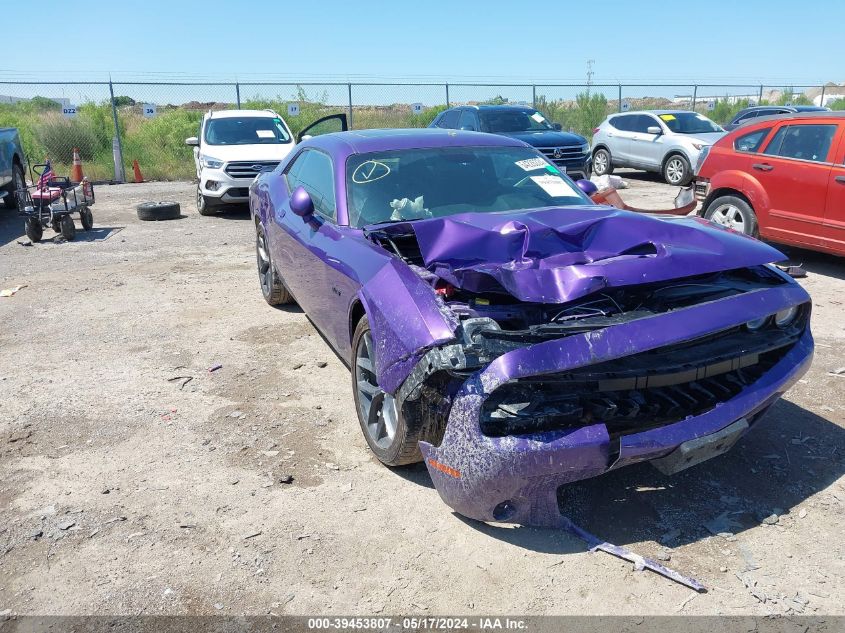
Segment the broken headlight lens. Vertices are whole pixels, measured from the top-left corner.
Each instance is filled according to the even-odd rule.
[[[749,331],[757,331],[761,329],[765,326],[768,321],[769,317],[764,317],[757,319],[746,322],[746,326]]]
[[[797,306],[792,306],[792,307],[779,311],[774,316],[775,323],[778,327],[782,328],[786,327],[795,321],[799,311]]]

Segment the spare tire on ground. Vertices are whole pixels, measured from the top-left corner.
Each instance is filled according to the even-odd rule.
[[[175,202],[146,202],[137,205],[137,214],[139,219],[143,221],[152,221],[178,219],[181,215],[180,204]]]

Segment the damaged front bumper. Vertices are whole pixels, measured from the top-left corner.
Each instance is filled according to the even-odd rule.
[[[444,434],[438,447],[424,441],[419,444],[433,483],[444,501],[460,514],[477,520],[541,526],[559,526],[561,517],[557,504],[557,489],[563,484],[596,476],[610,470],[638,462],[660,460],[670,473],[726,450],[810,367],[814,345],[808,325],[762,370],[729,397],[704,410],[668,423],[629,433],[614,432],[599,416],[582,426],[531,433],[492,435],[482,429],[485,404],[499,388],[531,377],[566,374],[630,356],[688,342],[742,326],[746,322],[795,306],[807,305],[808,295],[797,283],[755,291],[562,338],[553,339],[507,351],[468,376],[452,398]],[[433,369],[459,365],[462,360],[454,357],[457,346],[430,351],[396,395],[400,399],[413,399],[423,376],[430,375]],[[707,380],[719,382],[719,375]],[[738,356],[736,367],[743,365]]]

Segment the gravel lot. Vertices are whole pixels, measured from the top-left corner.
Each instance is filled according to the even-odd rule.
[[[26,284],[14,297],[0,299],[0,609],[22,614],[400,614],[677,614],[845,613],[842,524],[845,517],[845,376],[828,373],[845,366],[845,260],[797,250],[790,255],[810,272],[802,282],[813,297],[816,356],[811,371],[731,453],[669,479],[643,464],[570,487],[564,497],[565,511],[597,535],[646,555],[671,556],[669,565],[702,581],[710,591],[701,595],[603,553],[588,553],[581,542],[559,531],[484,525],[455,516],[440,500],[422,466],[389,471],[368,453],[353,410],[349,373],[298,308],[275,310],[262,302],[255,271],[252,228],[245,210],[210,219],[196,214],[190,182],[98,187],[94,231],[70,243],[45,242],[23,247],[23,222],[10,211],[0,212],[0,289]],[[643,175],[625,174],[633,188],[621,193],[631,204],[670,206],[676,190]],[[150,199],[182,202],[183,218],[166,223],[139,223],[133,205]]]

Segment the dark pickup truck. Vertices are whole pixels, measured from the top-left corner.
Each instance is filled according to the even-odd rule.
[[[25,167],[26,163],[24,154],[17,129],[13,128],[0,128],[0,197],[8,208],[17,208],[17,199],[15,195],[15,190],[25,188]]]

